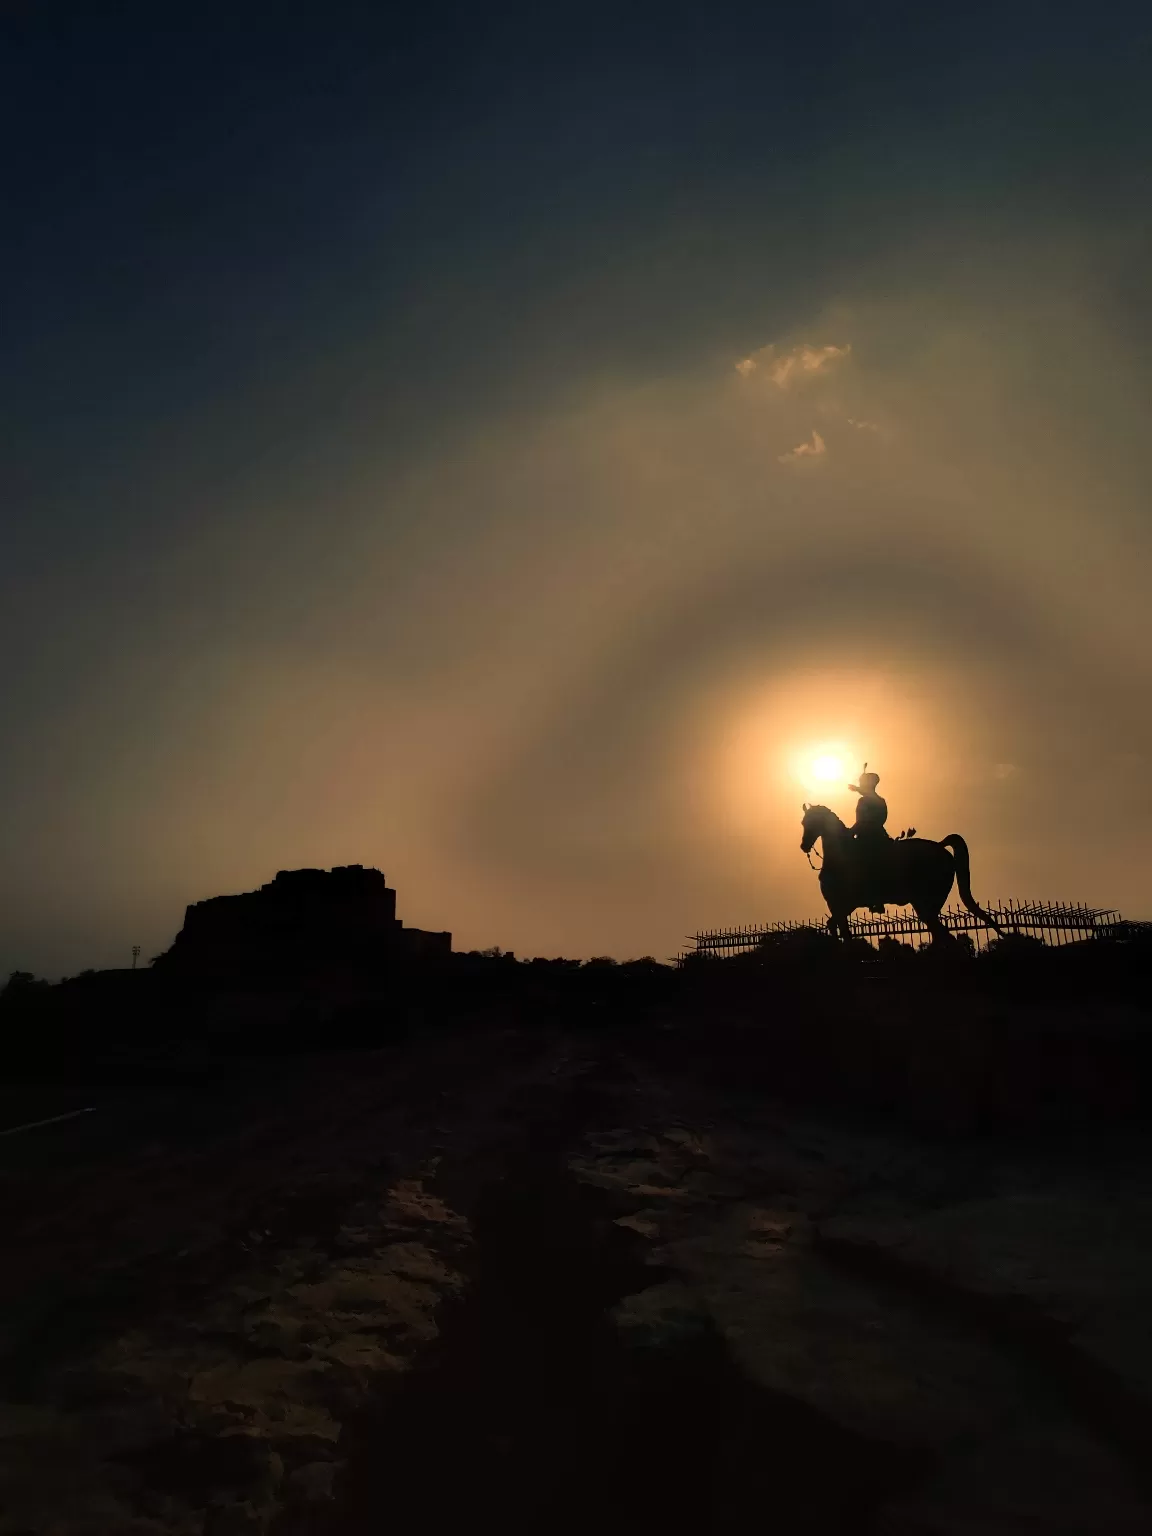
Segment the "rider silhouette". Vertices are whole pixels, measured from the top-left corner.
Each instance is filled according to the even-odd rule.
[[[886,864],[885,851],[891,840],[884,826],[888,812],[886,801],[876,793],[879,777],[876,773],[868,771],[866,762],[858,785],[849,785],[850,790],[859,795],[854,826],[852,830],[862,857],[864,884],[870,910],[874,913],[882,913],[884,909],[882,890]]]

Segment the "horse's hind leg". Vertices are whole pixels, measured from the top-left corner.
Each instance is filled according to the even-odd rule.
[[[952,936],[941,920],[938,910],[934,911],[923,910],[914,907],[917,917],[927,926],[934,947],[939,943],[948,944],[952,943]]]

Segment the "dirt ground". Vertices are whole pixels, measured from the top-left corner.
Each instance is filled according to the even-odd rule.
[[[420,1530],[880,1532],[885,1536],[1146,1532],[1152,1511],[1152,1342],[1144,1308],[1152,1286],[1152,1160],[1141,1132],[1093,1129],[1054,1145],[918,1136],[803,1116],[747,1084],[715,1085],[579,1034],[488,1031],[392,1051],[237,1067],[168,1089],[97,1090],[78,1083],[4,1101],[5,1125],[92,1104],[92,1113],[0,1140],[3,1223],[0,1533],[4,1536],[215,1536]]]

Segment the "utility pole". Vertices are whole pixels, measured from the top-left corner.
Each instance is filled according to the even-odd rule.
[[[135,970],[137,966],[137,962],[141,951],[141,947],[138,943],[132,946],[132,969]]]

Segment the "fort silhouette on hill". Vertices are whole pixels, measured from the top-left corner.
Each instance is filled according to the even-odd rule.
[[[332,868],[283,870],[256,891],[215,897],[188,905],[183,925],[170,949],[153,961],[153,969],[174,977],[222,981],[238,977],[310,975],[367,972],[446,961],[451,952],[452,934],[405,927],[396,914],[396,891],[387,885],[382,871],[357,864]]]

